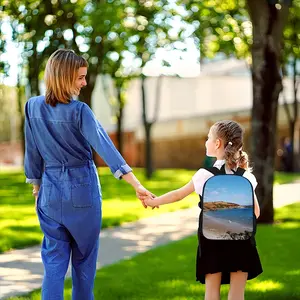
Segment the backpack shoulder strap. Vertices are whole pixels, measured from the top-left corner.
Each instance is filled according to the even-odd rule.
[[[220,169],[220,174],[222,174],[226,175],[225,164],[225,162]]]
[[[214,167],[209,167],[205,168],[202,168],[213,174],[214,175],[219,175],[220,174],[220,170],[218,168]]]
[[[244,174],[246,170],[242,168],[238,167],[236,171],[233,173],[236,175],[243,176],[243,174]]]

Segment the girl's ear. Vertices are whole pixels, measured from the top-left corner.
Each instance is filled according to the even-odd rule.
[[[220,139],[216,139],[216,149],[219,149],[221,146],[221,140]]]

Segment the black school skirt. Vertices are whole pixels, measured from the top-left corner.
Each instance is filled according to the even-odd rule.
[[[242,271],[248,273],[248,280],[255,278],[263,271],[256,245],[255,238],[253,237],[247,240],[210,240],[204,237],[202,234],[198,233],[198,239],[199,243],[197,251],[196,266],[196,280],[204,284],[205,284],[205,274],[214,273],[222,272],[222,279],[221,284],[226,284],[230,283],[230,272]]]

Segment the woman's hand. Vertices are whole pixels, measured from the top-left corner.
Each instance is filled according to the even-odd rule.
[[[35,210],[37,210],[37,204],[38,196],[35,196]]]
[[[35,200],[35,208],[37,211],[37,204],[39,189],[41,187],[34,185],[33,188],[32,195],[34,196]]]
[[[138,198],[139,198],[142,203],[142,204],[146,209],[147,207],[147,206],[145,202],[146,197],[147,198],[154,199],[156,196],[141,185],[139,185],[136,189],[136,194]],[[155,207],[159,208],[158,206]],[[154,206],[153,208],[155,208]]]

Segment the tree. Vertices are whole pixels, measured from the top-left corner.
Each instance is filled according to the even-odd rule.
[[[229,0],[224,1],[220,0],[211,1],[207,0],[198,1],[196,0],[183,0],[179,2],[185,7],[187,12],[184,20],[188,23],[193,25],[195,29],[191,34],[195,39],[196,46],[199,48],[200,56],[200,60],[207,58],[214,58],[217,53],[222,53],[229,57],[245,58],[248,62],[251,55],[249,46],[252,42],[251,25],[244,0],[239,0],[235,1]]]
[[[115,90],[115,94],[112,95],[107,91],[104,76],[102,76],[103,81],[103,85],[106,91],[106,98],[109,99],[109,104],[111,107],[113,114],[117,121],[117,146],[120,153],[123,154],[123,116],[124,108],[126,104],[126,92],[129,82],[132,80],[133,76],[125,73],[124,69],[123,62],[125,58],[115,52],[112,52],[117,55],[117,58],[115,59],[110,58],[113,53],[109,53],[103,63],[103,73],[108,75],[113,81]]]
[[[274,219],[273,198],[274,165],[275,157],[275,150],[277,130],[277,123],[278,101],[279,95],[282,89],[281,64],[281,58],[283,31],[287,20],[289,8],[288,3],[277,3],[277,1],[268,1],[253,0],[248,1],[249,13],[251,18],[253,29],[252,64],[253,97],[252,118],[252,158],[254,162],[255,174],[259,183],[256,193],[260,202],[262,212],[259,220],[263,223],[272,223]]]
[[[92,94],[96,81],[98,75],[103,72],[103,64],[107,54],[117,48],[119,52],[123,50],[121,46],[124,45],[125,31],[122,20],[126,18],[128,9],[129,1],[115,0],[99,0],[95,1],[87,1],[84,11],[85,15],[81,19],[82,28],[80,31],[81,36],[83,37],[87,46],[86,58],[89,60],[89,69],[87,79],[88,85],[82,90],[82,94],[80,98],[90,105],[90,102]]]
[[[1,79],[0,83],[8,73],[9,69],[9,66],[7,62],[3,59],[3,55],[6,51],[7,38],[6,40],[5,35],[5,34],[3,31],[2,25],[4,25],[5,21],[5,20],[7,17],[3,10],[2,9],[1,10],[2,6],[0,6],[0,81]]]
[[[146,177],[151,178],[153,171],[152,144],[151,141],[151,130],[157,119],[158,108],[159,106],[160,97],[156,97],[156,107],[154,110],[154,115],[152,119],[150,119],[148,111],[148,105],[146,89],[146,77],[143,73],[143,69],[148,62],[154,57],[158,48],[162,47],[171,47],[173,39],[177,39],[179,36],[171,37],[168,32],[172,27],[171,20],[174,13],[166,1],[155,1],[133,0],[131,1],[132,13],[132,18],[127,21],[131,22],[130,28],[131,26],[132,34],[130,40],[130,48],[134,53],[139,64],[141,83],[142,121],[143,121],[145,136],[145,155]],[[158,86],[160,88],[160,82]]]
[[[82,16],[82,4],[84,0],[77,1],[75,11],[74,4],[70,1],[43,1],[18,0],[6,2],[4,9],[10,17],[11,25],[14,31],[13,36],[14,40],[23,46],[22,56],[23,58],[23,65],[26,65],[27,73],[27,79],[30,90],[30,96],[40,95],[40,76],[44,68],[47,58],[59,47],[71,48],[79,50],[75,41],[76,37],[76,32],[74,27],[70,26],[76,23],[78,16]],[[72,35],[71,39],[67,35]]]
[[[261,207],[261,215],[259,221],[265,223],[273,223],[273,190],[274,168],[278,102],[279,95],[282,89],[282,81],[280,70],[283,32],[287,19],[290,1],[262,0],[250,0],[246,3],[242,0],[234,1],[230,0],[224,1],[220,0],[210,1],[187,1],[183,0],[190,12],[187,19],[192,21],[196,26],[195,34],[199,44],[201,55],[205,57],[213,57],[217,52],[221,52],[228,56],[234,56],[247,59],[251,67],[253,87],[253,102],[251,128],[252,128],[251,155],[254,166],[254,172],[259,183],[256,191]]]

